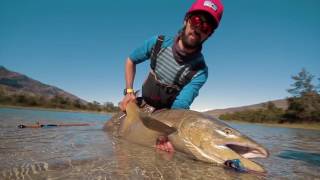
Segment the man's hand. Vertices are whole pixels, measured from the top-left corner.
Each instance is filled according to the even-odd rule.
[[[158,149],[164,151],[170,152],[174,152],[174,150],[173,146],[169,140],[168,137],[163,136],[159,136],[161,137],[158,137],[156,144],[156,149]]]
[[[120,106],[121,111],[125,112],[127,104],[132,101],[135,101],[136,97],[134,93],[129,93],[127,94],[126,94],[122,101],[119,103],[119,108]]]

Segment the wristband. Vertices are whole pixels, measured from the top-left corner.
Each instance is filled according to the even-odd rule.
[[[129,93],[134,93],[134,90],[131,88],[125,88],[123,92],[124,95],[127,95]]]

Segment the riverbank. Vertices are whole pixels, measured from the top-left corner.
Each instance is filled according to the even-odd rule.
[[[316,130],[320,130],[320,123],[285,123],[281,124],[275,123],[253,123],[241,121],[232,120],[232,121],[229,120],[225,122],[232,122],[244,124],[255,124],[259,125],[275,127],[294,128],[305,129]],[[73,112],[84,113],[103,114],[109,115],[111,116],[115,114],[117,112],[106,112],[92,111],[80,110],[64,109],[54,108],[34,107],[17,106],[7,105],[0,105],[0,108],[5,108],[24,109],[39,110],[48,111]]]
[[[6,108],[23,109],[37,110],[44,111],[49,111],[66,112],[72,112],[85,113],[102,114],[110,115],[111,116],[115,114],[117,112],[107,112],[91,111],[83,110],[69,109],[53,108],[37,107],[18,106],[8,105],[0,105],[0,108]]]
[[[253,124],[267,126],[275,127],[290,128],[306,129],[313,130],[320,130],[320,123],[281,123],[283,124],[275,123],[253,123],[241,121],[237,121],[235,120],[229,121],[229,120],[225,122],[232,122],[244,124]]]

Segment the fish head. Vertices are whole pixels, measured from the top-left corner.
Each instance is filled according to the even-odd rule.
[[[194,156],[199,159],[210,162],[215,162],[219,164],[223,164],[227,161],[236,159],[240,161],[242,166],[247,170],[258,172],[265,172],[264,168],[256,162],[249,160],[252,158],[266,158],[269,154],[267,150],[261,145],[256,142],[250,138],[242,134],[238,131],[219,120],[213,117],[201,114],[202,113],[195,113],[184,121],[179,129],[180,136],[185,138],[184,142],[188,142],[187,146]]]

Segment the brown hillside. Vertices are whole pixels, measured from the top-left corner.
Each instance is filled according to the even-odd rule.
[[[206,111],[205,113],[207,113],[216,117],[218,117],[223,114],[227,113],[231,113],[235,112],[240,111],[251,109],[253,110],[256,109],[260,109],[264,108],[264,105],[269,102],[266,102],[262,103],[250,105],[238,107],[227,108],[225,109],[218,109]],[[274,103],[276,107],[284,109],[287,109],[288,105],[286,100],[285,99],[282,99],[278,100],[268,101]]]

